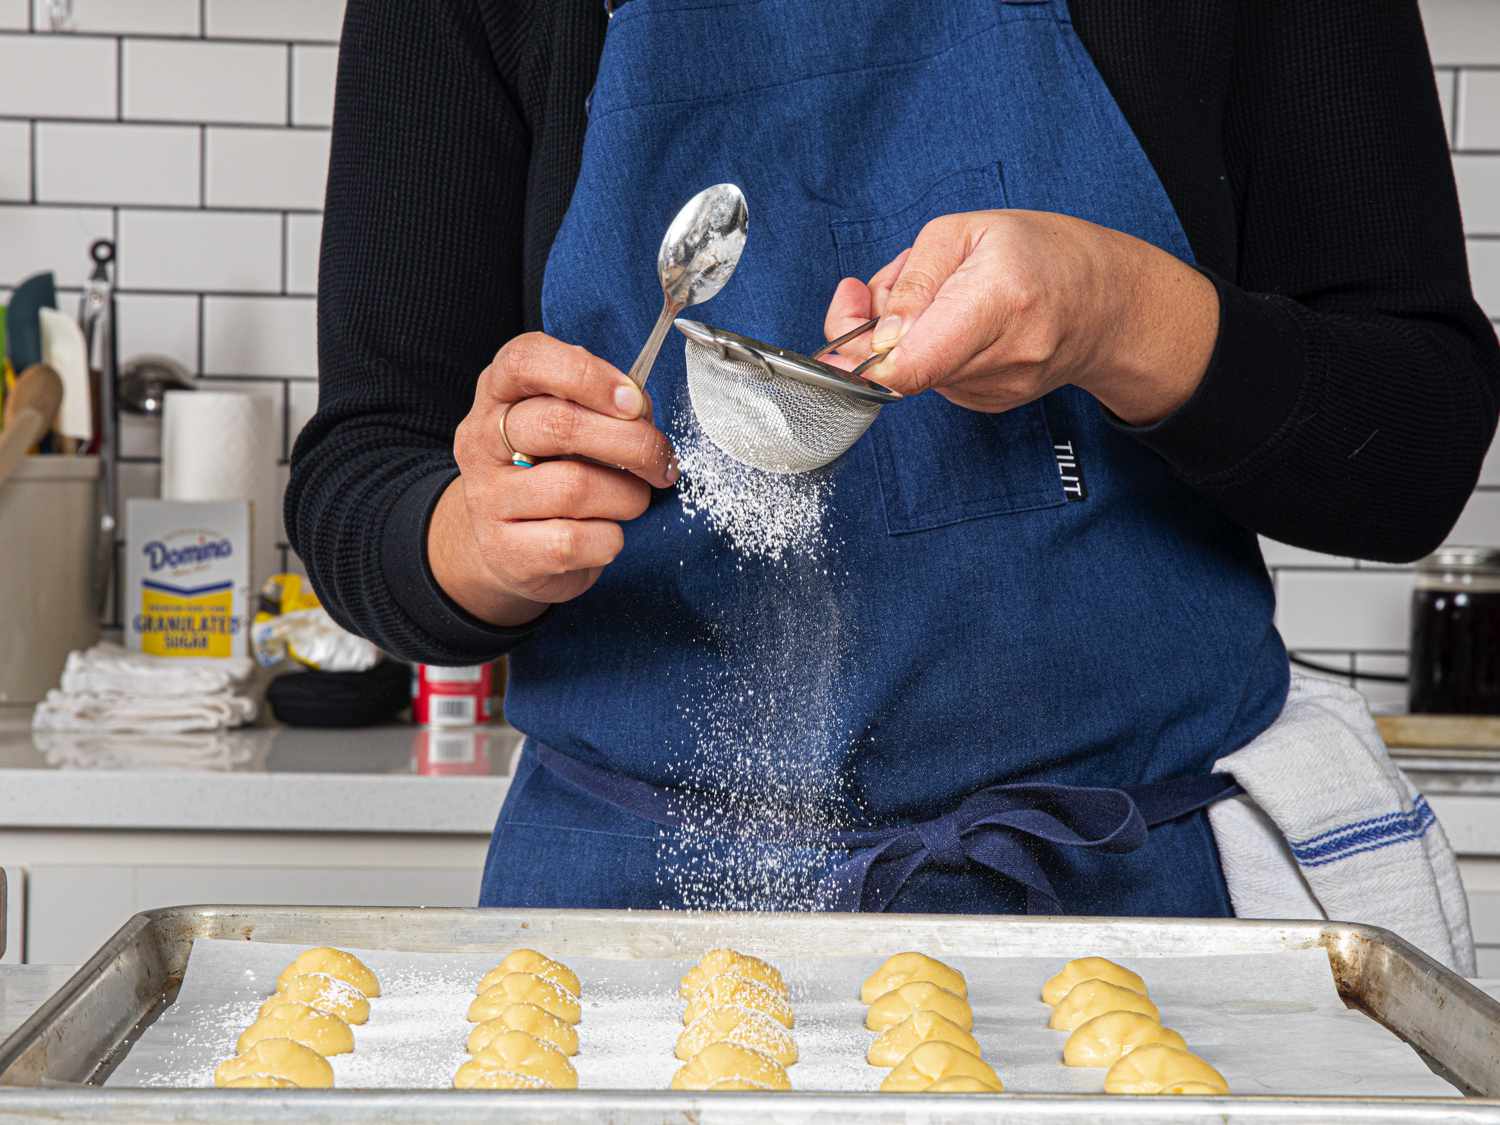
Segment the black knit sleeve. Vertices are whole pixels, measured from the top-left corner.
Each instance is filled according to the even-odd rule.
[[[526,129],[500,73],[487,29],[469,0],[349,0],[342,36],[320,268],[318,323],[320,374],[318,411],[296,441],[284,510],[288,534],[324,604],[338,622],[403,658],[443,664],[475,663],[494,658],[529,633],[486,625],[457,606],[438,587],[425,560],[425,529],[438,496],[457,472],[451,451],[454,430],[471,405],[477,376],[503,341],[520,331],[522,231],[529,145]]]
[[[1476,481],[1496,420],[1500,354],[1491,325],[1472,299],[1451,164],[1416,0],[1245,0],[1241,13],[1225,127],[1227,168],[1239,211],[1239,276],[1215,277],[1221,305],[1220,339],[1206,377],[1190,401],[1160,424],[1132,431],[1239,522],[1274,539],[1322,552],[1387,561],[1410,561],[1435,548],[1452,528]]]

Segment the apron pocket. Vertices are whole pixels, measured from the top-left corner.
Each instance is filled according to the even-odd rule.
[[[959,407],[932,392],[885,406],[868,434],[883,498],[888,533],[905,534],[1003,514],[1061,506],[1066,500],[1042,401],[999,414],[985,414]],[[926,222],[945,214],[1006,207],[1006,193],[999,163],[949,174],[901,210],[882,217],[832,222],[831,233],[838,251],[841,275],[867,279],[913,243]]]

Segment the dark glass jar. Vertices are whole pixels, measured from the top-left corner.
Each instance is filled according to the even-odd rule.
[[[1440,550],[1419,563],[1412,603],[1409,702],[1411,712],[1458,714],[1500,714],[1500,551],[1492,548],[1451,547]]]

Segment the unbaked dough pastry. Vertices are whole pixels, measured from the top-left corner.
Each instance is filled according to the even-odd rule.
[[[798,1052],[795,1040],[791,1033],[774,1018],[758,1010],[736,1007],[722,1007],[707,1010],[683,1029],[676,1042],[675,1055],[679,1060],[690,1060],[713,1042],[727,1042],[751,1048],[771,1057],[784,1066],[790,1066],[798,1061]]]
[[[762,959],[727,948],[716,948],[705,953],[698,963],[681,978],[678,995],[687,1000],[704,987],[714,978],[727,972],[756,981],[772,989],[783,997],[789,996],[789,990],[780,972],[773,966]]]
[[[764,1092],[778,1089],[776,1087],[757,1082],[749,1078],[737,1077],[716,1079],[705,1088],[709,1091],[737,1091]]]
[[[540,1079],[555,1089],[576,1089],[578,1085],[577,1073],[567,1057],[555,1047],[522,1031],[508,1030],[496,1036],[464,1065],[483,1070],[510,1071]]]
[[[268,1075],[247,1075],[221,1084],[226,1088],[298,1088],[295,1082],[285,1079]]]
[[[1143,995],[1149,994],[1145,982],[1138,974],[1106,958],[1095,956],[1089,956],[1069,961],[1062,969],[1044,984],[1040,998],[1046,1003],[1054,1006],[1078,984],[1087,979],[1100,979]]]
[[[380,993],[378,978],[359,958],[345,951],[329,947],[317,947],[303,952],[282,972],[277,981],[278,991],[294,977],[305,974],[322,973],[346,982],[369,998],[379,997]]]
[[[718,1008],[740,1008],[763,1012],[787,1028],[793,1027],[795,1022],[793,1011],[787,999],[771,987],[753,979],[739,976],[731,972],[718,975],[696,992],[688,1002],[683,1018],[684,1024],[691,1024],[707,1011]]]
[[[576,996],[560,985],[529,973],[511,972],[502,977],[497,984],[477,996],[468,1009],[468,1021],[481,1022],[498,1017],[509,1006],[519,1003],[531,1004],[570,1024],[577,1024],[581,1018],[581,1007]]]
[[[1097,1016],[1080,1025],[1070,1035],[1063,1048],[1063,1063],[1075,1067],[1108,1067],[1133,1050],[1149,1044],[1162,1044],[1184,1050],[1188,1048],[1182,1036],[1174,1030],[1162,1026],[1157,1020],[1138,1012],[1115,1010]]]
[[[519,1003],[509,1005],[495,1017],[478,1024],[471,1031],[467,1041],[467,1049],[471,1055],[481,1051],[498,1035],[509,1030],[518,1030],[551,1044],[568,1056],[576,1055],[579,1047],[578,1033],[574,1026],[532,1004]]]
[[[263,1006],[261,1015],[239,1038],[236,1049],[241,1055],[261,1040],[284,1038],[303,1044],[326,1058],[354,1051],[354,1037],[350,1026],[336,1016],[295,1001],[285,1001],[268,1007]]]
[[[992,1092],[1002,1092],[1004,1088],[1000,1077],[982,1058],[951,1043],[935,1041],[918,1044],[890,1073],[879,1087],[882,1092],[922,1092],[939,1080],[954,1078],[969,1078],[985,1084]]]
[[[675,1073],[670,1088],[677,1090],[707,1090],[727,1080],[751,1084],[755,1089],[788,1090],[792,1087],[786,1071],[776,1060],[753,1049],[726,1042],[717,1042],[706,1047]]]
[[[546,1090],[552,1088],[542,1079],[508,1070],[486,1070],[477,1066],[471,1060],[461,1065],[455,1076],[453,1086],[460,1089]]]
[[[293,976],[278,986],[278,991],[261,1006],[260,1014],[264,1014],[268,1007],[287,1001],[300,1002],[337,1016],[349,1025],[361,1025],[368,1021],[370,1009],[369,1002],[364,993],[346,982],[323,973],[311,973]]]
[[[1113,1094],[1166,1094],[1223,1095],[1229,1092],[1227,1083],[1221,1074],[1206,1061],[1188,1051],[1160,1044],[1151,1044],[1135,1049],[1111,1066],[1105,1077],[1105,1092]]]
[[[931,1041],[949,1042],[975,1055],[982,1053],[977,1040],[966,1030],[951,1020],[931,1010],[921,1010],[882,1032],[872,1043],[867,1053],[867,1061],[873,1066],[894,1067],[920,1043]]]
[[[1126,1011],[1137,1012],[1159,1022],[1160,1014],[1156,1005],[1147,996],[1096,978],[1080,982],[1055,1006],[1048,1026],[1055,1030],[1071,1031],[1097,1016],[1114,1011]]]
[[[568,990],[576,997],[581,997],[581,985],[578,977],[569,967],[534,950],[524,948],[513,951],[483,977],[476,988],[476,993],[483,992],[496,985],[502,977],[512,972],[527,972],[553,982]]]
[[[303,1088],[332,1088],[334,1072],[326,1059],[306,1046],[288,1039],[266,1039],[256,1044],[246,1052],[221,1062],[215,1070],[215,1086],[222,1086],[235,1079],[254,1076],[281,1078]]]
[[[933,983],[961,997],[967,997],[967,985],[962,973],[939,961],[918,952],[901,952],[890,957],[862,983],[860,999],[868,1004],[887,992],[913,981],[925,981]]]
[[[907,983],[877,998],[868,1008],[865,1025],[869,1030],[882,1031],[900,1023],[917,1012],[925,1010],[938,1013],[967,1031],[973,1030],[972,1010],[967,1000],[931,982],[920,981]]]
[[[937,1080],[920,1092],[927,1093],[989,1093],[1002,1092],[995,1090],[984,1081],[970,1076],[958,1075]]]

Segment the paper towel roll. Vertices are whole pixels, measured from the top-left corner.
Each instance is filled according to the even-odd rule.
[[[271,401],[261,396],[229,391],[167,391],[163,406],[161,495],[163,499],[196,501],[245,499],[251,501],[251,578],[253,590],[279,569],[280,501],[276,467],[280,452],[280,430]]]

